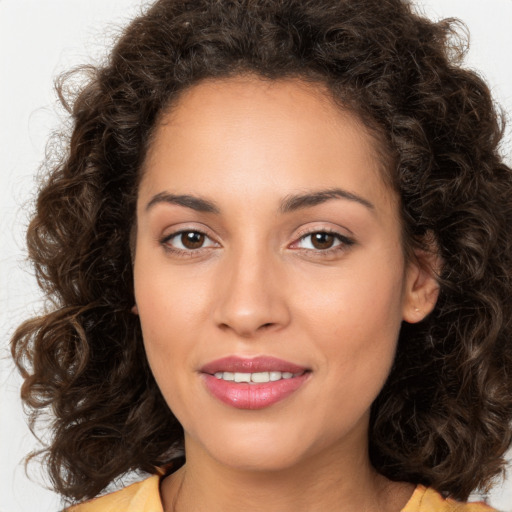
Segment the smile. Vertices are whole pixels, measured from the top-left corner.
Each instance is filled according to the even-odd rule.
[[[214,374],[217,379],[221,379],[225,381],[232,381],[236,383],[247,383],[252,384],[274,382],[284,379],[288,379],[298,377],[302,373],[294,374],[290,372],[271,371],[267,372],[248,373],[218,372]]]
[[[211,395],[225,404],[238,409],[256,410],[268,407],[285,399],[296,392],[309,378],[311,371],[306,368],[290,362],[267,356],[252,358],[244,358],[232,356],[211,362],[201,369],[201,376],[206,388]]]

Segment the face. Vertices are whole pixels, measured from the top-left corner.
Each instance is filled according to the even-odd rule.
[[[291,80],[266,83],[253,77],[203,82],[188,90],[173,111],[158,127],[144,167],[137,205],[137,234],[134,264],[136,302],[149,364],[168,405],[184,427],[187,453],[237,468],[274,469],[290,467],[326,453],[360,454],[365,451],[370,408],[391,369],[401,320],[418,321],[428,312],[421,301],[421,273],[417,266],[404,261],[397,197],[384,180],[375,142],[355,116],[334,106],[321,88]]]

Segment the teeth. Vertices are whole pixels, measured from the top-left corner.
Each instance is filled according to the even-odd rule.
[[[251,381],[257,383],[265,383],[270,381],[270,379],[269,372],[258,372],[260,373],[255,373],[251,374]]]
[[[243,382],[251,382],[251,374],[247,373],[236,373],[235,371],[234,377],[234,381],[238,383]]]
[[[263,383],[274,382],[283,379],[288,379],[301,374],[295,374],[288,372],[271,371],[271,372],[244,373],[238,372],[219,372],[215,373],[215,378],[227,381],[233,381],[239,383]]]

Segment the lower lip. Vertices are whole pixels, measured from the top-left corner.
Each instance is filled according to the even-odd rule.
[[[258,384],[236,383],[233,381],[226,381],[209,374],[202,374],[207,388],[211,394],[224,403],[235,408],[255,410],[268,407],[286,398],[297,390],[308,378],[309,371],[299,376],[272,382]]]

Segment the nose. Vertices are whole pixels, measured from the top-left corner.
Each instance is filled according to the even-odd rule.
[[[214,321],[219,328],[226,331],[231,331],[240,337],[247,338],[256,337],[259,333],[279,330],[286,326],[290,321],[289,305],[287,300],[285,270],[277,255],[261,251],[254,251],[249,254],[241,252],[225,260],[223,267],[217,276],[218,292],[215,302]]]

